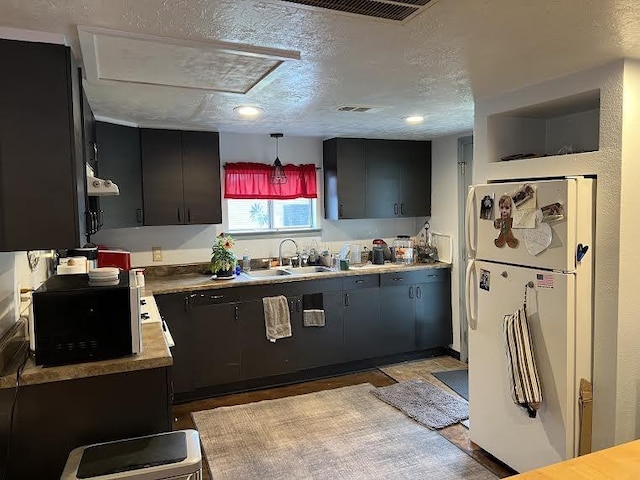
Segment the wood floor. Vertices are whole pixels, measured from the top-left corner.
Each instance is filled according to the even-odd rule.
[[[387,386],[398,382],[378,369],[373,369],[368,371],[285,386],[217,397],[209,399],[195,401],[173,407],[174,430],[196,428],[191,417],[192,412],[207,410],[223,406],[231,406],[298,395],[364,383],[369,383],[375,386]],[[489,455],[469,440],[467,428],[460,424],[456,424],[438,431],[441,435],[481,463],[499,477],[503,478],[513,475],[513,471]],[[203,467],[204,479],[212,480],[206,460],[203,455]]]

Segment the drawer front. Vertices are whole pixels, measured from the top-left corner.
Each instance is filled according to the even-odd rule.
[[[380,284],[379,280],[381,275],[375,274],[370,274],[368,275],[349,276],[343,278],[343,290],[354,290],[363,288],[378,287]]]
[[[229,289],[216,289],[184,293],[184,296],[188,298],[189,307],[194,307],[234,302],[240,301],[240,289],[236,288]]]
[[[448,281],[449,277],[449,270],[445,268],[437,269],[433,268],[431,269],[417,270],[401,272],[387,273],[380,275],[380,286],[394,286],[406,284],[426,283]]]

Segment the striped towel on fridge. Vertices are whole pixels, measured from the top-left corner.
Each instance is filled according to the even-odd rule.
[[[503,321],[503,331],[511,392],[513,402],[527,410],[529,417],[535,418],[542,402],[542,393],[538,373],[536,368],[532,342],[526,314],[526,307],[518,309],[514,314],[505,315]]]

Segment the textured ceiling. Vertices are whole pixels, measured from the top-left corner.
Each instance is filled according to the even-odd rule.
[[[165,126],[259,133],[282,131],[287,135],[358,136],[392,138],[431,138],[473,129],[473,98],[483,98],[624,57],[640,58],[640,2],[633,0],[440,0],[403,25],[300,6],[289,2],[246,0],[55,0],[1,0],[0,5],[0,26],[63,33],[80,57],[77,25],[101,27],[138,34],[154,35],[201,42],[226,41],[271,48],[300,51],[301,60],[286,62],[270,75],[268,81],[244,94],[217,93],[153,85],[86,85],[89,99],[96,115],[151,126]],[[250,122],[234,116],[233,106],[250,103],[264,109],[262,118]],[[349,104],[378,107],[371,113],[337,112],[337,107]],[[408,127],[402,119],[410,114],[424,114],[425,123]],[[148,75],[153,65],[140,62],[140,76]],[[185,73],[193,82],[193,69]]]

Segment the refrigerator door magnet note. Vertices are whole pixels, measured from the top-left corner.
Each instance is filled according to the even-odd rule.
[[[512,230],[513,218],[511,217],[512,207],[512,198],[508,195],[502,195],[499,200],[499,207],[500,217],[494,221],[494,227],[500,231],[499,236],[494,241],[494,245],[502,249],[506,243],[511,248],[517,248],[519,241],[514,236]]]
[[[490,291],[490,271],[484,269],[480,269],[480,277],[479,288],[486,291]]]
[[[548,223],[542,223],[540,222],[542,214],[538,209],[536,218],[537,227],[532,229],[527,229],[523,235],[525,246],[529,254],[533,256],[537,256],[548,248],[552,242],[553,234],[551,227]]]

